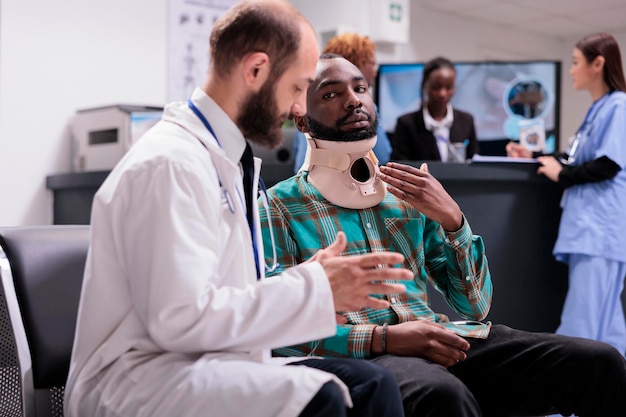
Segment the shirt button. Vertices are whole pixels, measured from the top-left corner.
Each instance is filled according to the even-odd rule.
[[[453,244],[456,246],[460,245],[459,244],[459,241],[458,240],[454,240]]]
[[[465,279],[466,281],[470,281],[471,279],[471,277],[470,276],[466,276]]]
[[[368,222],[366,225],[367,228],[371,228],[371,226],[372,228],[371,223]]]
[[[397,299],[394,297],[391,298],[391,303],[394,304],[397,302]]]

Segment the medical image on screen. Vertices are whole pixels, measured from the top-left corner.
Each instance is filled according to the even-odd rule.
[[[489,149],[488,141],[519,140],[519,121],[531,119],[542,119],[546,132],[546,151],[551,151],[558,139],[560,84],[560,61],[526,61],[524,62],[465,62],[455,63],[456,73],[456,90],[451,103],[454,108],[473,114],[478,139],[482,149]],[[393,134],[398,116],[418,110],[421,104],[420,88],[422,80],[423,63],[412,64],[384,64],[380,66],[376,84],[375,97],[379,110],[381,123],[386,131]]]

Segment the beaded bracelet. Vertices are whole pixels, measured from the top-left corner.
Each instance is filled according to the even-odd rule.
[[[387,353],[386,342],[386,336],[388,323],[386,322],[384,322],[382,326],[381,342],[381,346],[382,354],[386,354]]]

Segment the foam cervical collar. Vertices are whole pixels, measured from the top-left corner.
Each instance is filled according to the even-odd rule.
[[[304,164],[301,170],[309,170],[308,181],[330,202],[341,207],[353,209],[361,209],[375,206],[383,200],[387,192],[385,184],[379,177],[380,172],[377,159],[372,150],[376,143],[376,136],[371,138],[357,141],[343,142],[325,140],[314,138],[306,134],[308,146]]]

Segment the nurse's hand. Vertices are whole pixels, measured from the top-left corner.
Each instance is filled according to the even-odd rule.
[[[518,144],[514,142],[509,142],[506,146],[506,150],[507,156],[512,157],[532,158],[532,151],[522,145]]]
[[[437,179],[430,174],[426,163],[422,164],[419,169],[412,166],[391,162],[380,167],[381,174],[380,178],[388,184],[388,191],[394,195],[410,204],[426,216],[440,224],[446,231],[453,232],[459,230],[462,225],[463,215],[458,205]]]
[[[319,261],[326,273],[332,290],[335,307],[335,311],[356,311],[364,308],[383,309],[390,306],[387,300],[372,297],[371,294],[383,295],[404,293],[406,289],[404,285],[387,283],[382,280],[400,281],[413,279],[413,272],[407,269],[394,267],[394,265],[404,263],[404,256],[398,253],[386,252],[380,252],[351,256],[339,256],[347,247],[346,237],[343,232],[339,232],[335,241],[331,246],[319,251],[310,261]]]
[[[563,168],[561,164],[557,159],[552,156],[543,156],[536,159],[541,165],[537,171],[538,174],[542,174],[554,182],[558,182],[559,175]]]

